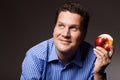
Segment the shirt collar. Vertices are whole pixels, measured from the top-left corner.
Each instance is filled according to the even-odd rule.
[[[53,45],[52,50],[49,56],[48,61],[49,62],[56,60],[59,60],[57,54],[56,55],[55,45]]]
[[[81,59],[81,54],[79,48],[77,52],[77,53],[73,60],[70,62],[76,64],[77,66],[82,67],[83,63]]]
[[[83,63],[81,59],[81,54],[79,48],[76,55],[74,58],[70,63],[73,63],[80,67],[82,67]],[[59,60],[57,54],[56,55],[55,45],[53,45],[52,50],[48,59],[48,62],[55,61],[55,60]]]

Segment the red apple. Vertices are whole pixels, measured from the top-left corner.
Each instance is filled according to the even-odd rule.
[[[95,41],[95,45],[98,46],[102,47],[107,50],[110,50],[110,48],[113,44],[113,38],[108,34],[102,34],[98,36]]]

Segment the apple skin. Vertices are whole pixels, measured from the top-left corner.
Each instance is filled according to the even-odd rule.
[[[110,48],[113,44],[113,40],[111,40],[111,39],[107,37],[102,35],[101,37],[101,35],[97,37],[95,41],[95,46],[99,46],[103,48],[108,51],[110,50]],[[111,37],[110,34],[109,36]],[[108,35],[107,34],[107,36],[108,36]]]

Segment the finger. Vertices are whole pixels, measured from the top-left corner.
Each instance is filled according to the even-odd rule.
[[[96,47],[94,50],[95,54],[99,56],[99,59],[101,57],[105,59],[110,58],[108,52],[108,51],[101,47]]]
[[[110,60],[111,61],[107,53],[103,53],[95,48],[94,49],[94,54],[96,55],[97,59],[98,59],[103,62],[100,64],[106,65],[110,64]]]
[[[105,54],[109,53],[108,52],[108,51],[101,47],[97,46],[96,49]]]
[[[102,58],[103,53],[101,53],[101,51],[95,48],[94,47],[94,52],[97,57],[98,58]]]
[[[112,45],[109,52],[109,56],[111,59],[114,53],[114,49]]]

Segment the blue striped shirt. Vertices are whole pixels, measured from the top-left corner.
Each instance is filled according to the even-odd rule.
[[[50,39],[40,43],[33,47],[31,49],[27,51],[25,58],[22,64],[22,71],[20,80],[92,80],[93,74],[94,62],[96,57],[95,56],[93,52],[93,47],[89,44],[86,42],[82,42],[80,45],[79,49],[77,51],[76,55],[67,65],[63,65],[56,54],[55,47],[54,43],[52,38]]]

